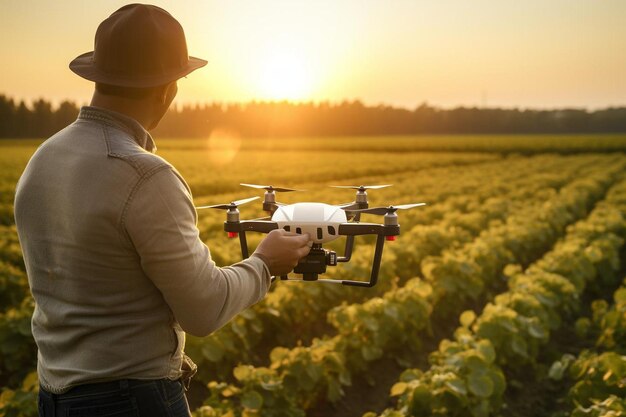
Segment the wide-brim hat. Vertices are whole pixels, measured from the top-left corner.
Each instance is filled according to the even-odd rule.
[[[167,84],[182,77],[207,64],[206,60],[188,56],[186,40],[183,29],[179,22],[166,11],[153,5],[132,4],[122,7],[101,23],[96,32],[94,50],[80,55],[73,60],[69,66],[74,73],[88,80],[100,83],[125,87],[148,88]]]

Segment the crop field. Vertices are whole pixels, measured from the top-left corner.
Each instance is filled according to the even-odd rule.
[[[214,139],[156,140],[159,154],[173,164],[190,184],[196,205],[225,203],[263,193],[239,186],[242,182],[299,188],[306,192],[278,194],[280,202],[318,201],[336,205],[353,201],[354,191],[330,188],[335,185],[394,184],[389,188],[368,191],[370,206],[424,202],[428,205],[399,213],[401,236],[385,245],[378,285],[370,289],[311,283],[274,283],[267,297],[206,338],[187,337],[186,351],[200,368],[187,395],[195,417],[368,416],[535,417],[626,416],[626,135],[353,137],[345,138],[241,139],[224,134]],[[14,224],[12,206],[15,183],[41,140],[4,140],[0,144],[0,417],[37,416],[36,347],[31,335],[30,318],[34,309]],[[225,237],[222,211],[205,210],[197,212],[200,234],[218,265],[229,265],[241,259],[238,240]],[[329,269],[324,278],[368,280],[375,245],[369,237],[357,237],[352,261]],[[242,219],[265,216],[257,202],[240,207]],[[381,222],[382,217],[363,215],[362,221]],[[328,246],[342,254],[342,239]],[[263,235],[248,235],[251,248]]]

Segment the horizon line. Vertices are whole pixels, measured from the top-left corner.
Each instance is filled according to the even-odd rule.
[[[451,106],[447,106],[432,104],[425,100],[412,106],[400,105],[382,101],[375,103],[366,101],[360,98],[342,98],[344,99],[308,100],[274,99],[252,99],[244,101],[232,101],[222,100],[186,102],[173,102],[168,111],[172,109],[180,112],[184,107],[195,106],[204,106],[219,105],[223,107],[234,106],[245,106],[251,104],[276,104],[285,103],[293,105],[316,105],[327,104],[334,106],[346,103],[360,103],[365,107],[373,108],[382,107],[404,110],[413,111],[422,106],[447,111],[458,109],[507,110],[530,111],[556,111],[575,110],[591,112],[613,109],[626,108],[626,103],[620,104],[607,104],[603,106],[559,106],[537,107],[517,105],[507,106],[480,104],[458,104]],[[24,98],[18,98],[7,93],[0,92],[0,96],[12,100],[17,104],[24,102],[27,107],[39,100],[47,101],[57,108],[63,102],[72,103],[79,107],[88,106],[88,101],[68,98],[60,99],[48,98],[44,96]]]

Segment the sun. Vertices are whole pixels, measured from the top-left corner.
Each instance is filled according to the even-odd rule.
[[[276,50],[264,56],[258,72],[258,82],[259,96],[265,99],[276,100],[303,100],[308,98],[312,89],[312,76],[311,71],[306,59],[301,55],[293,51],[287,50]]]

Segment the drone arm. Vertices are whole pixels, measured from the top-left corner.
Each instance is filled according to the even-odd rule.
[[[341,223],[338,230],[339,235],[351,236],[364,235],[382,235],[383,237],[399,235],[399,225],[383,225],[375,223]]]
[[[351,203],[343,204],[339,206],[343,210],[348,212],[352,210],[355,210],[367,208],[363,203],[353,202]]]
[[[264,202],[263,205],[263,210],[269,213],[272,215],[275,213],[278,208],[285,205],[284,203],[276,202]]]
[[[226,221],[224,224],[224,230],[228,232],[242,233],[247,231],[251,231],[263,233],[268,233],[273,230],[278,229],[278,225],[276,222],[264,220],[243,220],[245,221],[234,222],[230,222]]]

